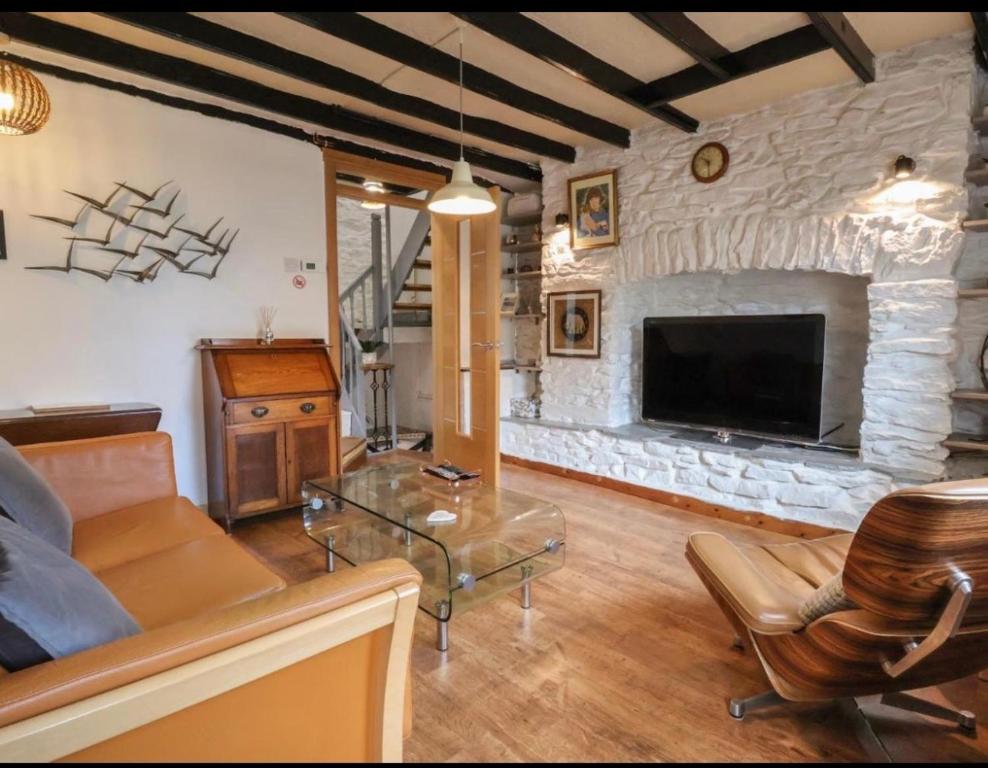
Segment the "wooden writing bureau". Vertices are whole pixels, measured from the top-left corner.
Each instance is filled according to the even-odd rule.
[[[306,480],[340,472],[338,407],[340,387],[327,353],[327,345],[320,339],[283,339],[266,346],[254,339],[202,339],[197,348],[201,353],[207,465],[208,505],[210,517],[223,522],[229,532],[234,520],[266,512],[301,505],[301,485]]]

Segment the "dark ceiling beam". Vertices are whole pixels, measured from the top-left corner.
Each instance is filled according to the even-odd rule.
[[[697,121],[671,106],[651,107],[629,96],[628,93],[643,85],[642,81],[598,58],[537,22],[519,12],[453,12],[456,16],[505,42],[542,60],[618,99],[684,131],[695,132],[698,126]]]
[[[988,12],[982,11],[972,11],[971,14],[975,27],[976,48],[979,62],[984,69],[988,69]]]
[[[432,101],[394,91],[366,78],[325,62],[278,46],[258,38],[186,13],[170,12],[102,12],[104,16],[204,49],[239,59],[250,64],[263,67],[413,117],[458,130],[460,117],[457,111],[440,106]],[[489,119],[465,114],[463,127],[467,133],[535,154],[570,162],[575,159],[575,148],[546,137]]]
[[[0,28],[19,41],[228,99],[334,130],[376,140],[402,148],[451,160],[459,159],[460,146],[456,143],[361,114],[342,107],[287,93],[196,63],[135,46],[81,29],[25,13],[3,12],[0,16]],[[537,166],[497,155],[478,148],[464,147],[464,157],[472,164],[522,179],[541,180],[541,171]]]
[[[283,12],[282,15],[412,68],[453,83],[459,83],[459,64],[458,59],[416,39],[354,12],[310,12]],[[630,146],[630,131],[623,127],[523,88],[512,82],[465,62],[464,67],[464,87],[473,92],[577,132],[623,148]]]
[[[664,103],[700,92],[726,82],[769,69],[829,49],[830,45],[814,26],[807,25],[732,53],[719,60],[725,68],[733,73],[727,81],[720,80],[705,67],[699,64],[653,81],[634,91],[630,95],[646,104],[655,105]]]
[[[734,74],[727,69],[717,60],[729,55],[730,51],[710,36],[683,12],[631,12],[635,17],[688,55],[720,81],[728,80]]]
[[[85,84],[139,98],[158,104],[244,125],[278,135],[322,147],[327,147],[358,156],[442,175],[448,179],[452,173],[449,168],[423,160],[416,159],[331,136],[314,134],[303,129],[249,113],[245,113],[219,106],[174,96],[63,67],[12,54],[6,54],[8,59],[27,68],[33,72],[51,76],[65,81]],[[486,187],[495,186],[494,182],[482,177],[475,177],[476,181]]]
[[[813,24],[843,60],[855,73],[862,82],[869,83],[875,81],[874,55],[842,12],[806,12]]]

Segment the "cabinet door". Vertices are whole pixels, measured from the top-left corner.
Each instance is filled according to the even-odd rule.
[[[319,419],[313,418],[286,423],[287,484],[288,503],[301,503],[301,484],[307,480],[324,477],[333,473],[333,457],[336,449],[335,422],[332,418]]]
[[[254,424],[227,428],[227,451],[231,517],[239,517],[286,505],[285,424],[275,423]]]

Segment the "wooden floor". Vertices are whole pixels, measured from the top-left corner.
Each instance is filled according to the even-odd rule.
[[[566,567],[535,583],[531,610],[520,609],[516,596],[507,596],[451,620],[449,652],[441,654],[434,649],[435,623],[420,611],[413,650],[414,731],[404,746],[407,761],[856,761],[866,759],[845,716],[833,704],[791,705],[748,715],[742,723],[731,720],[726,711],[727,698],[759,693],[769,687],[752,653],[732,650],[730,628],[682,556],[687,535],[694,530],[714,530],[739,539],[774,538],[771,534],[526,469],[504,466],[501,479],[506,487],[550,500],[563,510],[567,523]],[[988,733],[979,725],[977,738],[969,738],[938,722],[876,705],[868,708],[873,726],[897,761],[983,761],[988,753]],[[234,535],[292,583],[323,573],[324,552],[303,535],[297,511],[240,523]],[[934,700],[972,710],[988,725],[988,683],[972,678],[922,693]]]

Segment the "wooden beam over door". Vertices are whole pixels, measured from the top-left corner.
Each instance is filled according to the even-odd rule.
[[[845,62],[857,75],[862,82],[869,83],[875,81],[874,55],[842,12],[807,12],[807,16],[822,35]]]
[[[457,83],[459,75],[458,59],[416,39],[354,12],[281,12],[287,17],[391,59],[404,65],[450,82]],[[468,90],[583,134],[623,148],[630,146],[630,131],[624,127],[553,100],[465,62],[464,67],[464,86]]]
[[[399,147],[456,161],[460,156],[460,144],[381,120],[338,106],[280,91],[200,64],[135,46],[78,28],[26,13],[4,12],[0,14],[0,28],[19,41],[170,83],[208,93],[272,112],[354,135],[366,137]],[[473,147],[466,147],[462,155],[473,164],[517,178],[539,181],[542,173],[537,165],[504,157]]]
[[[730,51],[711,37],[683,12],[632,12],[633,16],[685,52],[720,81],[728,80],[732,73],[717,60],[729,55]]]
[[[459,130],[459,113],[428,100],[389,89],[369,79],[328,63],[267,42],[261,39],[186,13],[185,12],[101,12],[106,16],[203,49],[212,51],[281,73],[318,86],[349,95],[402,114],[449,128]],[[466,133],[532,153],[570,162],[575,159],[575,149],[570,146],[498,121],[471,115],[464,115],[464,126]]]
[[[727,57],[719,60],[732,74],[727,81],[736,79],[762,71],[829,49],[830,45],[820,32],[812,25],[806,25],[732,53]],[[681,98],[724,83],[705,66],[698,64],[650,82],[633,91],[630,95],[646,104],[655,105]]]
[[[585,82],[620,100],[686,132],[696,132],[699,122],[669,105],[648,106],[628,94],[643,85],[642,81],[598,58],[530,18],[518,12],[478,12],[453,12],[456,16],[500,39],[560,69],[570,75],[576,75]]]

